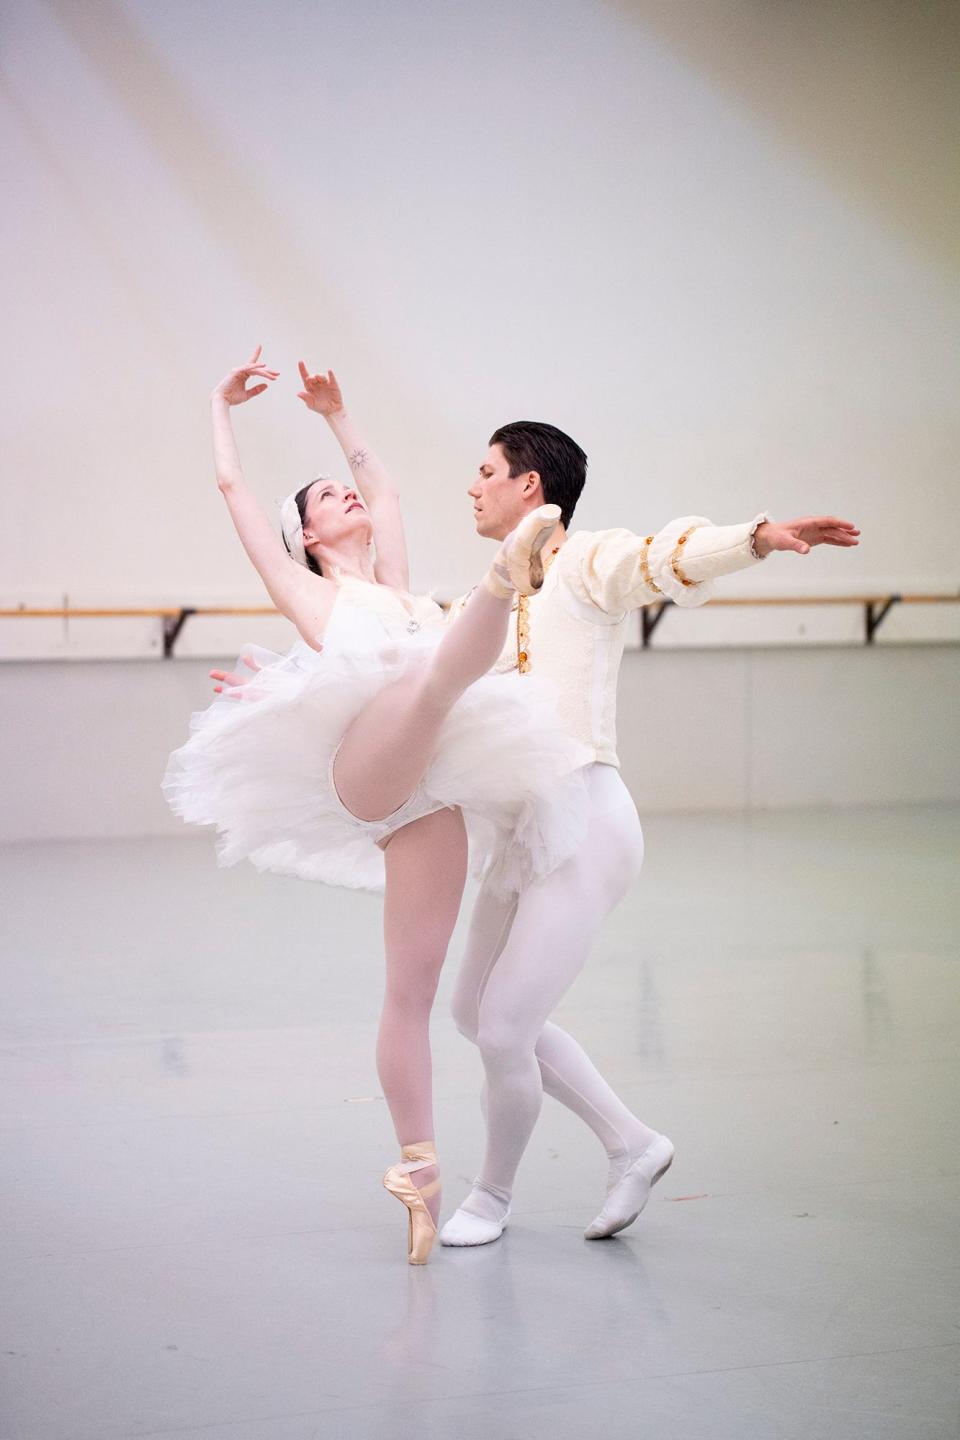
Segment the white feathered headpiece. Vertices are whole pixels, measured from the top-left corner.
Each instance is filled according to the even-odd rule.
[[[293,492],[279,503],[280,510],[281,530],[286,547],[292,558],[307,568],[311,569],[305,547],[302,522],[296,499],[297,492]],[[310,484],[329,480],[330,476],[320,475]]]

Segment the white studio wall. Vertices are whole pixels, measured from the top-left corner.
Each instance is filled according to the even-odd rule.
[[[266,507],[321,469],[346,472],[323,423],[296,400],[296,360],[337,368],[351,409],[403,487],[415,587],[451,597],[477,579],[489,551],[475,535],[466,490],[493,426],[514,418],[549,419],[575,435],[591,456],[578,526],[650,529],[683,512],[733,522],[766,507],[778,518],[830,510],[862,527],[860,550],[778,558],[726,583],[729,595],[958,591],[960,327],[957,125],[952,74],[960,17],[944,4],[816,0],[809,4],[586,0],[465,7],[434,0],[343,5],[242,0],[9,0],[0,29],[5,344],[0,605],[264,604],[213,481],[206,402],[212,385],[260,341],[281,380],[234,417],[247,475]],[[960,783],[946,719],[956,701],[956,648],[935,644],[897,654],[699,651],[699,643],[779,642],[769,614],[745,611],[732,630],[720,611],[667,619],[657,638],[685,654],[629,656],[623,685],[625,773],[652,808],[824,802],[809,766],[782,789],[761,786],[746,760],[769,722],[783,747],[848,756],[847,780],[828,790],[835,803],[955,797]],[[163,831],[153,769],[206,694],[204,663],[22,664],[30,654],[156,654],[156,626],[90,620],[73,650],[58,622],[0,621],[0,677],[18,712],[7,768],[6,838]],[[734,728],[635,727],[630,708],[670,673],[690,704],[712,684],[738,698]],[[677,736],[696,746],[705,784],[666,784]],[[915,628],[896,615],[902,639],[955,637],[959,606]],[[844,720],[796,706],[843,674]],[[746,699],[762,674],[781,701],[776,717]],[[101,777],[96,756],[122,755],[141,778]],[[208,654],[234,645],[234,623],[209,635]]]
[[[621,678],[619,736],[623,775],[643,817],[657,812],[766,810],[780,807],[958,803],[960,794],[955,735],[960,689],[955,644],[806,650],[656,651],[627,653]],[[170,751],[185,739],[188,714],[209,700],[208,661],[182,660],[166,664],[150,661],[10,664],[4,668],[4,690],[8,719],[0,761],[0,842],[140,835],[198,835],[213,850],[213,831],[185,828],[163,801],[159,783]]]
[[[339,369],[351,406],[403,482],[417,584],[457,594],[483,563],[464,492],[493,426],[514,417],[550,418],[579,438],[592,458],[579,524],[651,526],[691,509],[728,522],[767,506],[778,517],[827,508],[857,520],[865,537],[859,554],[780,565],[778,587],[956,588],[958,372],[956,121],[950,87],[949,6],[851,3],[712,5],[561,0],[561,4],[299,3],[26,0],[6,6],[2,34],[7,374],[5,378],[3,584],[6,599],[237,601],[263,595],[230,529],[211,477],[206,404],[210,386],[260,340],[282,379],[235,418],[249,477],[267,504],[338,458],[322,424],[294,398],[296,358]],[[745,590],[771,586],[767,575],[737,581]]]

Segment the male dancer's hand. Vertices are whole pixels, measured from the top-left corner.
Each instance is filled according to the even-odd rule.
[[[824,543],[849,548],[858,545],[859,529],[851,523],[832,516],[817,516],[779,523],[768,521],[759,525],[754,535],[754,545],[757,554],[762,557],[773,551],[792,551],[804,555],[814,546]]]
[[[325,377],[321,372],[312,376],[301,359],[298,363],[304,390],[298,393],[298,398],[302,399],[308,408],[321,415],[327,417],[344,409],[341,390],[333,371],[329,370]]]

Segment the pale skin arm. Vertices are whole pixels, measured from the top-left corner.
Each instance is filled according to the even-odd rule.
[[[321,629],[325,607],[332,606],[335,589],[333,583],[310,573],[290,557],[266,514],[246,484],[232,427],[230,409],[264,392],[278,374],[259,361],[262,347],[258,346],[246,364],[230,371],[211,393],[211,411],[216,479],[242,544],[277,609],[296,624],[303,634],[305,621],[312,634]],[[262,381],[247,390],[247,382],[255,376]]]
[[[376,550],[375,576],[378,582],[406,592],[409,586],[409,571],[406,542],[400,507],[399,492],[391,476],[360,431],[345,408],[340,387],[333,371],[312,374],[301,359],[299,367],[303,388],[297,395],[307,407],[325,419],[347,459],[354,481],[370,514]]]

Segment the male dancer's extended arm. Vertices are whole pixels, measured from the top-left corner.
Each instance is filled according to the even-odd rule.
[[[401,590],[408,590],[409,574],[405,534],[401,515],[399,491],[389,472],[361,433],[344,406],[341,390],[333,371],[312,375],[301,359],[299,367],[304,388],[298,395],[311,410],[325,418],[348,462],[356,485],[370,513],[376,549],[375,575],[379,582]]]
[[[576,590],[605,612],[616,613],[668,599],[686,608],[703,604],[713,594],[713,581],[725,575],[754,566],[775,550],[806,554],[813,546],[825,543],[848,549],[858,544],[859,530],[851,523],[829,515],[776,523],[763,511],[750,522],[718,527],[703,516],[682,516],[656,532],[640,536],[623,528],[587,533],[578,544],[576,534],[561,550],[563,573]]]

